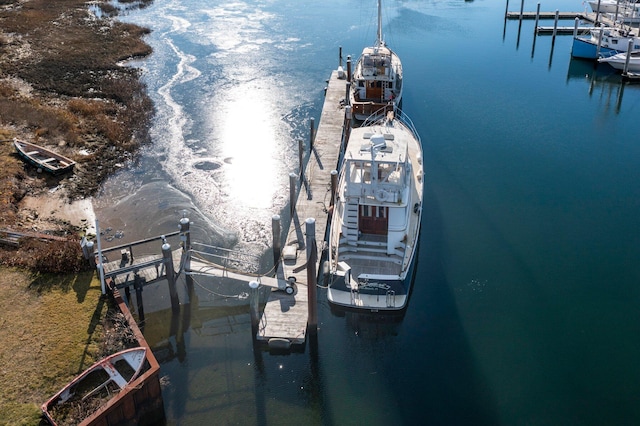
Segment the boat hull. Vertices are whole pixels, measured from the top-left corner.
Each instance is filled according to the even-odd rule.
[[[406,310],[415,278],[416,260],[414,257],[411,262],[405,278],[396,280],[370,278],[368,284],[360,287],[357,292],[352,290],[346,283],[344,277],[333,273],[330,279],[331,284],[328,288],[327,293],[328,301],[335,306],[343,309],[360,311],[365,310],[373,313],[384,312],[400,312]]]
[[[66,415],[69,411],[64,405],[79,406],[87,399],[103,392],[114,394],[122,390],[139,376],[145,364],[146,356],[146,347],[137,347],[124,350],[111,355],[97,362],[83,372],[41,406],[44,417],[54,426],[60,421],[58,412]],[[95,411],[96,407],[92,405],[87,405]],[[84,412],[83,414],[92,414]]]
[[[620,53],[622,51],[601,46],[598,51],[598,45],[590,40],[579,37],[574,37],[571,54],[575,58],[596,60],[600,57],[607,57]]]
[[[36,167],[40,173],[40,171],[45,171],[54,175],[57,175],[72,171],[76,163],[70,159],[41,146],[27,142],[14,139],[14,146],[20,157],[30,164]]]

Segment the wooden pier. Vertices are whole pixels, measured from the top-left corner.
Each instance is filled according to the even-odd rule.
[[[317,132],[311,136],[311,151],[307,162],[290,223],[288,237],[283,246],[281,262],[277,271],[277,277],[281,284],[294,278],[296,291],[291,296],[282,291],[272,291],[264,309],[256,337],[258,341],[269,343],[270,347],[286,347],[288,342],[293,345],[305,342],[307,330],[309,294],[307,284],[307,246],[305,242],[305,227],[307,219],[311,218],[315,219],[316,263],[310,267],[317,278],[328,225],[328,212],[331,201],[331,172],[337,168],[345,120],[344,100],[346,96],[346,78],[340,76],[339,71],[333,71],[328,82],[321,116]]]
[[[291,193],[291,217],[286,240],[276,262],[276,277],[249,275],[226,267],[226,259],[211,261],[192,257],[197,253],[191,246],[188,218],[184,218],[179,222],[181,231],[103,250],[98,247],[98,253],[93,253],[93,242],[87,246],[87,251],[96,255],[96,262],[104,283],[111,291],[124,290],[124,299],[129,300],[131,287],[135,288],[139,314],[143,319],[142,287],[163,280],[168,280],[173,310],[179,310],[179,302],[175,286],[176,277],[184,271],[188,279],[194,274],[228,279],[245,289],[257,290],[251,296],[251,309],[256,341],[276,350],[288,350],[305,345],[307,332],[314,332],[317,322],[317,314],[313,324],[309,306],[316,306],[316,284],[328,227],[328,217],[332,199],[332,177],[335,178],[342,141],[344,129],[350,126],[345,121],[345,103],[347,84],[345,73],[333,70],[326,88],[325,99],[317,132],[311,125],[308,160],[299,175],[290,176],[293,183]],[[136,246],[162,240],[162,255],[134,256],[133,250]],[[258,311],[258,286],[270,287],[262,316]],[[181,235],[181,249],[172,251],[165,238]],[[104,255],[117,253],[117,259],[106,260]],[[307,259],[311,259],[312,264],[308,264]]]

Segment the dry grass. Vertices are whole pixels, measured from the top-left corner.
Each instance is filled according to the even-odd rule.
[[[0,273],[0,291],[4,295],[0,300],[0,387],[0,424],[37,424],[40,416],[40,405],[72,379],[76,375],[85,369],[101,356],[100,341],[103,335],[102,322],[107,310],[107,303],[101,298],[99,281],[90,273],[62,276],[33,276],[15,269],[1,268]]]
[[[151,0],[110,2],[106,1],[91,2],[101,8],[103,15],[99,18],[91,13],[85,0],[27,0],[1,1],[0,5],[9,5],[0,9],[0,124],[0,128],[13,130],[18,137],[52,146],[79,163],[73,182],[62,180],[72,198],[92,195],[112,170],[113,165],[132,158],[140,145],[148,141],[148,125],[154,108],[140,79],[139,70],[121,65],[122,60],[150,55],[151,49],[142,39],[149,30],[132,24],[119,22],[109,18],[119,10],[114,4],[127,8],[147,5]],[[87,156],[77,155],[81,149],[93,154]]]
[[[89,14],[86,0],[0,0],[0,228],[16,227],[21,200],[26,193],[34,194],[52,187],[62,186],[70,197],[83,197],[94,193],[116,164],[133,157],[139,146],[148,140],[147,129],[154,108],[136,70],[118,65],[124,59],[148,55],[152,49],[141,40],[148,30],[133,25],[93,17]],[[0,425],[36,425],[40,418],[40,405],[75,376],[109,350],[103,346],[106,327],[119,328],[104,321],[109,304],[100,295],[100,286],[91,271],[68,275],[44,275],[42,271],[78,270],[79,246],[75,243],[49,245],[36,242],[26,244],[22,253],[6,250],[1,261],[40,270],[38,274],[0,266]],[[15,137],[48,145],[79,162],[73,179],[38,175],[33,168],[24,165],[14,153],[11,140]],[[152,0],[108,2],[100,0],[95,2],[107,16],[115,13],[112,4],[126,3],[126,7],[143,6]],[[93,155],[78,156],[81,149]],[[120,343],[126,339],[110,339]]]

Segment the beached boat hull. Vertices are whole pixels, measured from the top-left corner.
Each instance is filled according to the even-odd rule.
[[[139,376],[145,364],[146,356],[146,348],[138,347],[121,351],[111,355],[97,362],[82,373],[42,405],[41,409],[46,419],[53,425],[57,425],[56,414],[58,407],[71,403],[79,404],[92,396],[104,391],[111,393],[119,392]]]
[[[76,163],[70,159],[41,146],[31,143],[14,139],[14,145],[19,155],[27,162],[38,168],[38,171],[44,171],[56,175],[62,174],[73,170]]]

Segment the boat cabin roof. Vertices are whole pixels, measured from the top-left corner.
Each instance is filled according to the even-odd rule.
[[[347,161],[374,161],[380,163],[404,163],[407,158],[407,145],[400,143],[403,141],[398,141],[393,133],[363,132],[360,137],[353,138],[353,133],[348,148],[348,152],[346,157]]]

